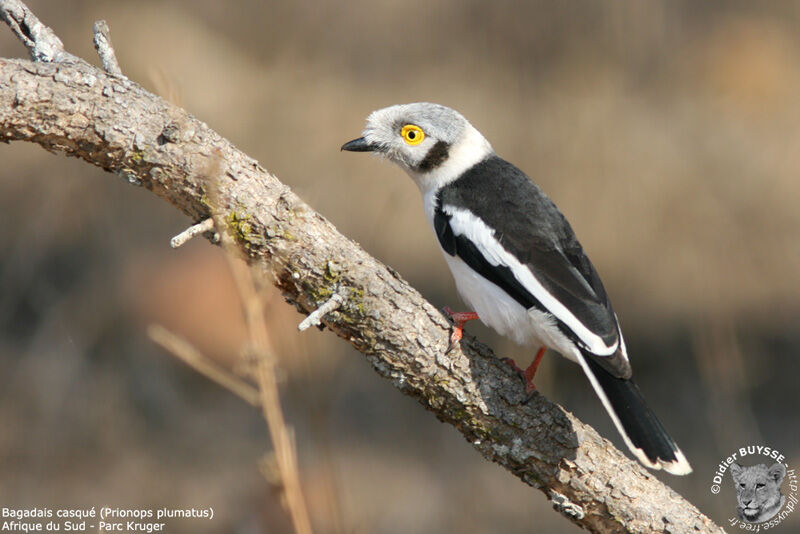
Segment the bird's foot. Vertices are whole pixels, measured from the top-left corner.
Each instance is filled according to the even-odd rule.
[[[522,404],[527,404],[533,397],[537,390],[537,389],[533,382],[533,379],[535,375],[542,358],[546,351],[546,347],[541,347],[538,351],[532,363],[524,370],[519,367],[513,359],[509,358],[503,358],[503,360],[513,368],[517,372],[524,384],[526,397]]]
[[[443,311],[453,322],[453,327],[448,348],[444,354],[449,354],[463,337],[463,328],[466,322],[480,318],[476,312],[455,312],[448,307],[445,307]]]

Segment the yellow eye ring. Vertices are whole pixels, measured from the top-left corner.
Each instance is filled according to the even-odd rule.
[[[422,129],[418,126],[411,124],[409,124],[402,127],[400,134],[403,138],[405,142],[409,145],[415,146],[420,144],[425,138],[425,134]]]

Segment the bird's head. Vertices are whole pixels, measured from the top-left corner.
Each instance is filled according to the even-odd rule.
[[[457,177],[462,172],[484,158],[492,152],[491,146],[483,137],[461,114],[450,108],[433,103],[413,103],[393,106],[374,111],[368,116],[366,126],[361,137],[344,144],[342,150],[358,152],[373,152],[386,157],[404,169],[424,191],[431,186],[438,186]]]

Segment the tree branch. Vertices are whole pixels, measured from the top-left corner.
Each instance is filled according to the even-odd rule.
[[[231,235],[250,262],[262,268],[300,312],[310,313],[338,294],[340,306],[321,317],[322,323],[365,355],[377,372],[463,434],[484,457],[499,464],[530,485],[543,491],[554,503],[554,508],[577,524],[594,532],[723,532],[710,519],[564,409],[539,395],[523,406],[524,393],[514,372],[494,356],[490,349],[469,338],[446,356],[450,325],[444,317],[394,271],[374,259],[258,164],[200,121],[129,80],[109,74],[77,58],[66,62],[51,62],[67,56],[56,37],[17,0],[0,0],[0,14],[39,61],[0,59],[0,141],[22,140],[37,143],[47,150],[77,157],[154,192],[197,222],[210,218],[209,187],[203,178],[212,158],[220,158],[222,167],[214,198],[214,211],[222,215]]]

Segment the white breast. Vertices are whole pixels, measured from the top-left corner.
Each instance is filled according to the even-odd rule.
[[[453,275],[458,292],[467,305],[478,314],[482,322],[502,335],[508,337],[517,344],[553,348],[569,359],[577,362],[576,348],[556,326],[554,318],[549,314],[533,309],[527,310],[503,290],[474,271],[467,264],[457,257],[444,253],[444,257]]]

